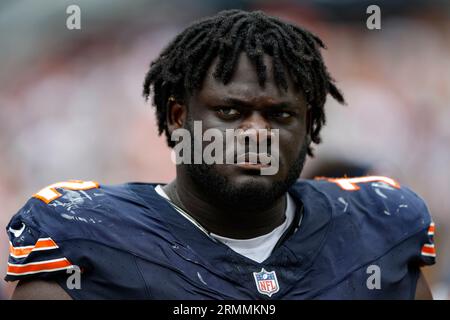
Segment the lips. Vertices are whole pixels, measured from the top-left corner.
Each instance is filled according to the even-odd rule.
[[[266,154],[268,153],[262,153],[248,152],[235,157],[235,161],[236,165],[242,168],[247,169],[259,169],[267,167],[269,167],[270,163],[271,162],[267,163],[267,159],[270,159],[270,155]],[[265,157],[264,158],[265,161],[262,161],[261,157]]]
[[[246,162],[240,162],[242,163],[237,163],[236,166],[237,166],[244,169],[255,170],[260,170],[260,169],[269,167],[269,165],[265,164],[255,163],[257,164]]]

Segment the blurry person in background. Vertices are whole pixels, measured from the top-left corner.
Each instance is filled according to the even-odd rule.
[[[6,229],[11,242],[6,281],[20,281],[12,297],[18,299],[303,299],[397,299],[432,298],[420,268],[435,263],[434,226],[423,199],[391,178],[380,176],[310,180],[298,180],[307,154],[313,155],[312,145],[321,143],[320,133],[325,121],[324,105],[328,95],[343,104],[344,98],[325,66],[320,50],[325,44],[308,30],[257,11],[228,10],[195,22],[177,36],[151,65],[144,82],[144,97],[149,98],[152,92],[160,134],[165,133],[169,147],[176,147],[171,135],[178,129],[188,130],[195,139],[194,121],[201,121],[204,130],[213,129],[243,132],[257,130],[249,139],[262,140],[258,130],[279,130],[279,151],[279,169],[275,175],[261,175],[264,164],[247,161],[234,164],[177,164],[175,180],[166,185],[155,183],[130,183],[108,186],[92,181],[70,181],[53,184],[37,192],[10,221]],[[67,271],[79,273],[81,286],[69,285]]]

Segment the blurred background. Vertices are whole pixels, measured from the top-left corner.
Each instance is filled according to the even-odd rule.
[[[193,20],[226,9],[262,10],[308,28],[320,36],[329,48],[324,53],[328,67],[346,96],[349,106],[339,106],[330,99],[327,103],[328,123],[323,132],[323,143],[316,148],[316,157],[308,160],[303,176],[380,174],[390,176],[413,189],[425,199],[437,225],[436,243],[438,254],[437,265],[425,270],[435,298],[446,299],[450,296],[450,7],[449,1],[358,1],[354,0],[276,1],[213,0],[208,1],[138,0],[130,1],[108,0],[85,1],[19,0],[0,0],[0,228],[0,269],[5,275],[8,250],[8,238],[4,228],[11,217],[33,193],[54,182],[71,179],[94,180],[107,184],[135,181],[167,182],[174,178],[175,170],[163,137],[158,137],[153,109],[141,96],[142,83],[150,62],[170,40]],[[81,30],[68,30],[66,26],[66,7],[74,4],[81,8]],[[375,3],[381,8],[381,30],[368,30],[366,7]],[[0,280],[0,298],[9,298],[13,286]]]

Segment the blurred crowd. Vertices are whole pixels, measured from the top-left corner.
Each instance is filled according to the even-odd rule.
[[[387,175],[410,187],[425,199],[437,225],[438,264],[425,272],[436,298],[445,299],[450,296],[450,168],[450,32],[449,6],[444,10],[432,6],[414,10],[391,9],[385,17],[381,4],[382,19],[381,30],[368,30],[365,23],[367,16],[363,8],[350,16],[331,14],[343,8],[325,8],[302,1],[287,1],[281,5],[266,1],[197,2],[196,6],[180,7],[181,1],[150,2],[136,1],[132,8],[124,7],[117,1],[98,1],[96,7],[87,1],[71,1],[80,5],[82,16],[82,30],[66,30],[65,0],[55,9],[52,1],[5,1],[0,6],[0,34],[2,41],[0,52],[0,182],[0,225],[3,230],[11,217],[34,192],[51,183],[70,179],[93,180],[109,184],[130,181],[169,182],[175,175],[174,165],[170,162],[170,152],[163,137],[158,137],[153,108],[141,98],[142,82],[150,62],[171,38],[194,19],[227,8],[260,9],[309,28],[323,39],[328,48],[323,54],[331,72],[346,97],[348,106],[339,106],[330,99],[327,105],[327,124],[322,134],[324,143],[316,147],[316,157],[308,160],[304,176],[339,161],[367,168],[371,174]],[[0,270],[5,271],[9,246],[6,231],[0,233]],[[0,290],[3,298],[9,297],[12,286],[0,280]],[[102,10],[97,7],[99,2],[105,6]],[[21,17],[21,25],[13,16]],[[33,7],[42,2],[38,11]]]

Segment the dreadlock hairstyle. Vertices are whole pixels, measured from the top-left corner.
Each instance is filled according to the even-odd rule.
[[[175,146],[167,129],[167,111],[173,101],[183,101],[195,90],[201,89],[202,82],[214,58],[218,57],[218,62],[213,74],[215,78],[225,84],[231,80],[241,52],[245,52],[253,63],[260,85],[264,85],[267,77],[266,66],[262,60],[265,53],[273,58],[274,79],[278,87],[287,90],[287,70],[294,83],[303,91],[310,110],[310,132],[311,141],[317,144],[321,142],[320,131],[326,120],[324,110],[327,93],[340,103],[345,103],[344,98],[328,72],[319,49],[325,47],[321,39],[304,29],[267,15],[260,11],[250,12],[238,10],[227,10],[193,23],[172,41],[151,64],[143,85],[143,95],[147,101],[153,85],[154,95],[153,103],[156,107],[156,112],[159,134],[165,133],[169,147]],[[308,147],[308,155],[313,156],[312,147]]]

